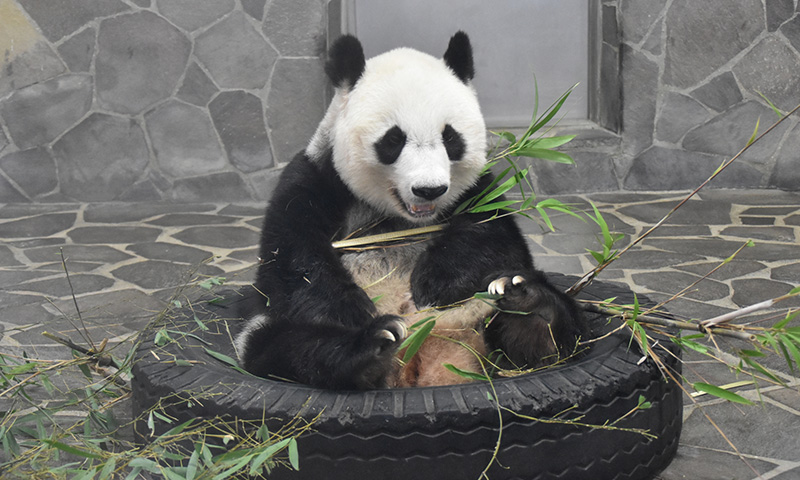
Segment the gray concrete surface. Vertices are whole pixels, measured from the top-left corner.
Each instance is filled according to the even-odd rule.
[[[82,341],[64,315],[73,317],[72,290],[75,294],[90,335],[96,340],[108,338],[112,344],[133,336],[160,310],[176,288],[193,279],[224,276],[230,284],[245,284],[252,278],[263,206],[255,204],[156,204],[86,203],[78,204],[10,204],[0,207],[0,348],[5,352],[54,359],[70,358],[68,350],[40,335],[44,329]],[[603,280],[627,285],[655,300],[663,300],[697,280],[751,238],[756,245],[745,249],[731,262],[667,307],[676,314],[703,319],[782,294],[800,283],[800,194],[769,190],[718,190],[705,192],[682,208],[659,230],[600,275]],[[789,389],[763,383],[738,387],[735,392],[758,403],[754,406],[736,405],[707,395],[685,399],[683,433],[678,455],[659,480],[774,479],[800,479],[800,380],[779,356],[763,360],[789,385]],[[554,215],[557,232],[544,232],[534,223],[523,224],[541,269],[579,275],[593,266],[585,248],[594,248],[595,227],[567,216]],[[560,198],[584,207],[590,199],[602,210],[613,231],[624,233],[623,246],[659,219],[685,194],[616,192]],[[750,379],[717,362],[690,352],[684,356],[686,381],[721,384]],[[717,338],[723,350],[730,352],[743,346]],[[71,275],[72,289],[68,285],[61,262],[62,252]],[[709,418],[723,431],[735,449],[714,429]],[[792,300],[781,307],[799,307],[800,303]],[[720,358],[737,363],[730,354]]]

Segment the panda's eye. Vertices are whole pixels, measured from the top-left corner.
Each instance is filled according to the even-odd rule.
[[[456,161],[461,160],[466,150],[466,146],[463,138],[451,125],[447,124],[444,128],[442,134],[442,140],[450,161]]]
[[[394,163],[397,159],[402,151],[407,139],[406,135],[398,126],[394,126],[386,132],[382,138],[374,144],[379,161],[384,164],[388,165]]]

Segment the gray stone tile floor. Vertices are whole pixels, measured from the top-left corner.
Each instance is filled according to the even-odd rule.
[[[263,206],[254,204],[147,204],[99,203],[95,204],[9,204],[0,206],[0,348],[5,352],[51,359],[67,358],[69,351],[40,335],[45,329],[80,341],[73,324],[73,291],[90,335],[97,340],[107,338],[112,345],[134,336],[165,304],[178,287],[191,280],[224,276],[229,284],[246,284],[253,276]],[[717,266],[750,238],[756,242],[683,297],[668,304],[671,312],[693,318],[706,318],[786,293],[800,282],[800,194],[769,190],[708,190],[688,202],[665,225],[601,274],[599,279],[624,284],[656,301],[666,299]],[[678,456],[657,479],[800,479],[800,378],[779,358],[769,358],[763,363],[777,371],[790,388],[741,386],[736,393],[758,402],[757,406],[736,405],[705,395],[684,401],[684,427]],[[546,232],[530,221],[524,226],[541,269],[581,275],[593,266],[585,248],[595,248],[596,226],[562,215],[553,215],[556,232]],[[615,192],[558,198],[584,207],[590,199],[602,211],[612,230],[624,234],[623,246],[655,223],[685,196],[686,192],[650,193]],[[728,367],[695,354],[684,355],[686,380],[722,384],[748,378],[737,377]],[[738,450],[738,455],[714,428],[708,418],[714,421]],[[61,258],[66,262],[72,286],[67,281]],[[723,350],[742,346],[723,341]],[[799,307],[800,302],[792,300],[781,307]]]

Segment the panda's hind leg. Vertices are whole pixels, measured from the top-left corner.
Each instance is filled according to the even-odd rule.
[[[503,351],[510,368],[533,368],[554,363],[575,353],[578,343],[588,330],[581,309],[572,298],[550,284],[541,272],[536,269],[523,272],[510,272],[497,276],[489,285],[488,292],[502,296],[496,302],[498,311],[486,328],[485,338],[490,350],[499,349]]]
[[[251,373],[258,376],[292,380],[322,388],[337,389],[372,389],[384,387],[394,367],[394,357],[397,349],[406,336],[406,328],[401,318],[391,315],[380,315],[363,327],[351,327],[328,323],[271,320],[261,321],[245,333],[245,338],[237,339],[243,350],[242,366]]]

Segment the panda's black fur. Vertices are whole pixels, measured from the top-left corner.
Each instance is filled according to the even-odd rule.
[[[324,148],[311,149],[296,156],[283,172],[266,211],[260,246],[260,261],[255,281],[241,312],[247,324],[236,340],[242,366],[255,375],[286,379],[329,389],[368,389],[386,386],[396,369],[395,354],[406,333],[403,320],[397,315],[380,313],[374,301],[354,279],[353,269],[345,266],[343,254],[332,247],[332,242],[350,234],[353,227],[370,227],[369,234],[410,228],[426,222],[398,214],[387,214],[356,195],[335,167],[332,134],[321,127],[315,138]],[[450,216],[456,206],[485,190],[494,178],[489,174],[480,177],[427,223],[447,222],[445,229],[421,246],[417,245],[400,254],[410,275],[410,294],[414,306],[449,306],[488,288],[490,283],[503,278],[504,296],[496,303],[500,310],[485,329],[484,337],[488,351],[502,348],[510,362],[518,366],[537,366],[549,355],[570,353],[586,330],[576,302],[549,284],[542,273],[535,268],[524,238],[511,215],[485,222],[494,212]],[[360,42],[347,35],[333,44],[325,70],[335,87],[345,92],[358,88],[366,65]],[[468,84],[475,75],[469,38],[460,31],[451,39],[443,61],[459,81]],[[380,168],[390,168],[406,144],[405,132],[395,125],[373,145]],[[441,142],[451,163],[460,162],[467,148],[465,137],[448,122],[441,131]],[[426,209],[441,194],[442,187],[426,185],[413,189]],[[372,250],[372,260],[388,261]],[[361,258],[354,254],[347,259],[348,265]],[[511,313],[520,311],[533,312],[527,315]]]

